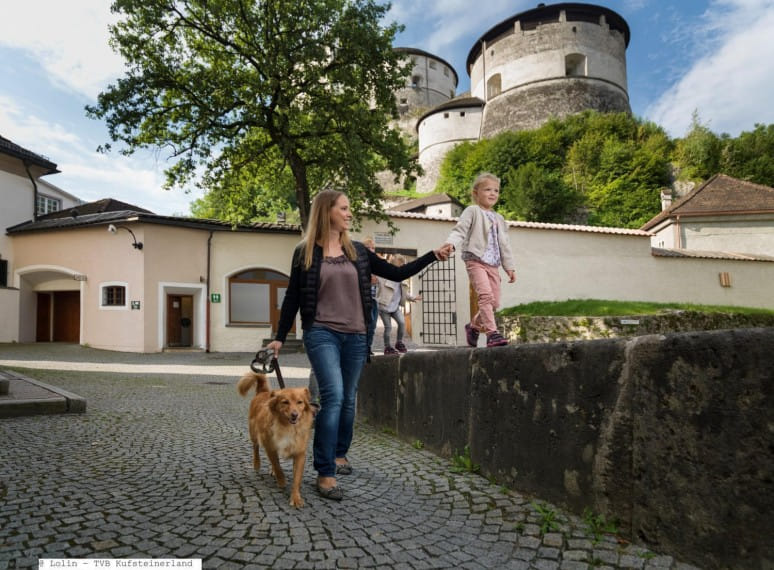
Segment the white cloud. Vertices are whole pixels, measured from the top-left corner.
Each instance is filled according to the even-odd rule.
[[[94,99],[107,83],[121,74],[124,68],[120,56],[114,54],[108,44],[108,25],[116,20],[110,12],[110,0],[72,0],[62,1],[40,0],[25,0],[5,3],[0,21],[0,45],[28,51],[39,61],[52,81]]]
[[[695,48],[704,52],[676,83],[645,111],[648,118],[665,127],[672,136],[684,136],[690,125],[693,110],[698,111],[701,122],[717,133],[725,132],[736,137],[741,131],[753,129],[756,123],[774,123],[774,108],[771,104],[771,95],[774,91],[774,60],[768,54],[774,54],[774,0],[723,0],[711,4],[695,34],[695,40],[703,43]]]

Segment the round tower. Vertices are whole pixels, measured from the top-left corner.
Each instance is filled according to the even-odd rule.
[[[416,123],[419,145],[419,162],[425,173],[417,179],[417,192],[430,192],[434,190],[440,174],[440,166],[447,152],[459,143],[467,141],[474,142],[478,140],[484,103],[481,99],[464,95],[446,102],[421,115]]]
[[[441,58],[419,49],[402,47],[397,47],[395,51],[404,54],[410,61],[412,70],[405,87],[396,91],[395,95],[399,113],[399,127],[413,140],[416,136],[415,126],[417,118],[429,109],[446,102],[454,97],[458,82],[458,75],[450,64]]]
[[[471,79],[471,95],[485,101],[481,125],[480,138],[487,138],[504,131],[537,128],[552,117],[563,117],[589,109],[605,112],[631,112],[628,99],[625,52],[630,38],[629,26],[619,14],[601,6],[577,3],[561,3],[550,5],[540,4],[537,8],[517,14],[491,28],[474,45],[467,58],[467,69]]]

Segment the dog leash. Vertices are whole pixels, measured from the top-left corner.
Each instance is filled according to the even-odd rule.
[[[280,388],[284,390],[285,386],[278,360],[274,355],[273,351],[268,349],[261,349],[256,354],[250,365],[252,371],[259,374],[268,374],[275,371]]]

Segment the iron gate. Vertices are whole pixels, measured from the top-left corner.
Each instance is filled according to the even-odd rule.
[[[447,261],[433,263],[423,272],[419,276],[422,299],[422,330],[420,335],[424,344],[453,345],[457,344],[456,280],[455,257],[450,257]]]

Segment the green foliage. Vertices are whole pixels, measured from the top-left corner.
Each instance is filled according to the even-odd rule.
[[[532,506],[537,512],[539,516],[538,523],[540,527],[540,534],[542,535],[554,531],[559,530],[559,524],[556,518],[557,512],[544,503],[543,504],[532,502]]]
[[[471,458],[470,448],[466,445],[462,454],[455,453],[452,457],[452,467],[451,471],[457,473],[467,472],[474,473],[478,473],[480,470],[480,465],[473,462]]]
[[[504,191],[501,198],[505,205],[500,211],[505,215],[528,221],[545,222],[561,222],[566,219],[576,210],[581,200],[581,195],[565,184],[558,172],[548,170],[533,162],[528,162],[508,171],[503,180]],[[505,210],[506,206],[512,208],[512,210]]]
[[[666,311],[678,310],[713,313],[764,314],[774,314],[774,310],[769,309],[728,306],[699,305],[684,303],[661,303],[588,299],[573,299],[559,302],[534,302],[515,306],[504,309],[497,313],[506,316],[522,315],[535,316],[619,316],[656,314]]]
[[[197,211],[211,213],[238,223],[271,215],[272,208],[297,206],[301,222],[306,223],[311,195],[323,187],[346,189],[356,213],[382,218],[381,191],[374,174],[385,169],[408,181],[418,167],[407,142],[387,121],[397,114],[393,92],[404,85],[411,66],[391,46],[400,26],[384,22],[388,7],[371,0],[311,0],[306,2],[219,0],[113,0],[112,9],[120,18],[110,29],[111,43],[127,62],[127,73],[99,95],[97,104],[86,108],[89,117],[105,120],[111,140],[123,143],[125,153],[149,147],[167,151],[171,165],[166,171],[167,187],[197,185],[216,194],[196,206]]]
[[[721,140],[705,125],[701,124],[697,111],[694,111],[690,128],[685,137],[677,142],[675,157],[682,170],[681,175],[688,179],[706,179],[719,172],[721,160]]]
[[[546,222],[574,222],[583,211],[588,212],[588,224],[638,228],[660,211],[659,190],[670,183],[670,158],[673,145],[664,131],[655,125],[632,117],[625,113],[600,113],[588,111],[561,120],[553,118],[537,130],[503,133],[491,139],[458,145],[448,154],[442,165],[437,190],[454,196],[464,203],[470,203],[470,184],[477,173],[486,170],[502,176],[501,196],[497,209],[509,218]]]
[[[588,507],[584,509],[583,515],[583,519],[594,538],[593,543],[596,544],[600,539],[603,534],[618,534],[618,525],[615,519],[608,520],[603,514],[596,514]]]
[[[722,138],[723,146],[721,160],[721,171],[730,176],[769,186],[774,186],[774,124],[766,126],[757,124],[752,132],[742,132],[736,139]]]
[[[424,443],[420,440],[415,440],[412,444],[412,446],[416,449],[420,450],[424,448]]]

